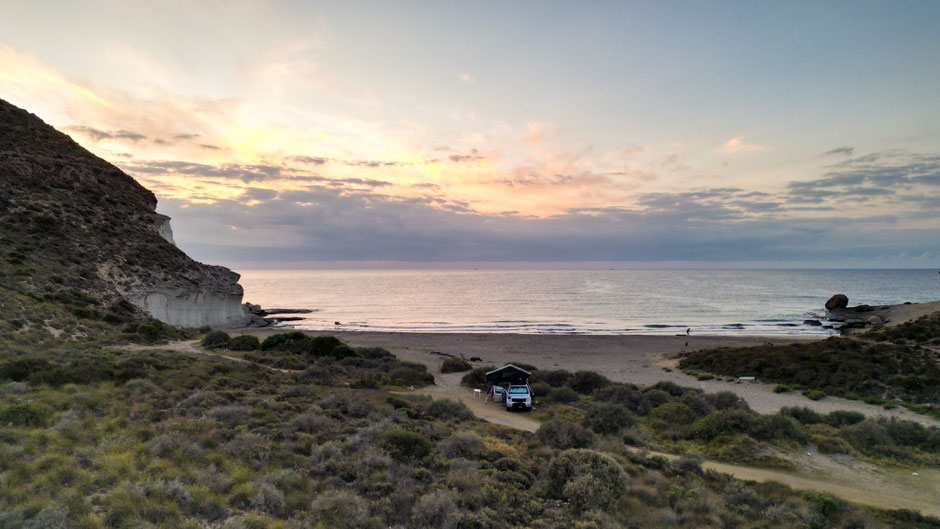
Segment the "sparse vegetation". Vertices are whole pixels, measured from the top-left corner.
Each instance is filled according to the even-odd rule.
[[[468,362],[464,360],[456,358],[448,358],[443,361],[441,369],[441,373],[448,373],[469,371],[472,369],[472,365]]]
[[[679,362],[682,369],[693,369],[731,376],[756,376],[762,380],[774,382],[780,387],[800,387],[830,395],[868,399],[880,405],[890,400],[921,406],[923,411],[936,413],[940,404],[940,369],[934,352],[923,346],[940,339],[940,315],[931,319],[925,318],[893,328],[873,331],[855,338],[833,337],[822,341],[783,345],[767,345],[745,348],[725,348],[690,353]]]

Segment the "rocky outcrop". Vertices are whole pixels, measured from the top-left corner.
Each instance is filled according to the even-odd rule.
[[[248,312],[240,305],[243,293],[238,274],[224,268],[196,262],[175,246],[168,217],[156,213],[156,197],[127,174],[81,147],[66,135],[43,123],[39,118],[0,99],[0,241],[17,249],[16,259],[0,262],[0,277],[12,278],[9,287],[35,298],[81,300],[90,315],[102,315],[112,307],[131,301],[142,312],[175,326],[238,325],[248,323]]]
[[[830,311],[840,309],[845,309],[848,305],[848,298],[843,294],[836,294],[829,299],[825,304],[825,308]]]

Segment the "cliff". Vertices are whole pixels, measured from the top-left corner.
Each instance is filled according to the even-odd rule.
[[[67,303],[77,315],[117,322],[145,313],[172,325],[192,327],[245,324],[249,319],[241,304],[243,289],[238,283],[239,275],[225,268],[197,263],[174,245],[168,217],[156,213],[156,197],[127,174],[93,154],[31,114],[0,99],[0,287],[19,295],[19,305],[0,306],[7,313],[32,300]]]

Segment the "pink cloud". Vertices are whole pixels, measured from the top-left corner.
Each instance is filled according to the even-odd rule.
[[[748,144],[743,141],[743,137],[739,136],[731,139],[714,150],[715,153],[730,154],[744,152],[750,152],[766,150],[766,147],[755,144]]]

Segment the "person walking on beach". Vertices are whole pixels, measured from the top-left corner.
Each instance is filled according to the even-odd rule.
[[[687,329],[686,333],[688,337],[690,334],[691,328],[687,328]]]

